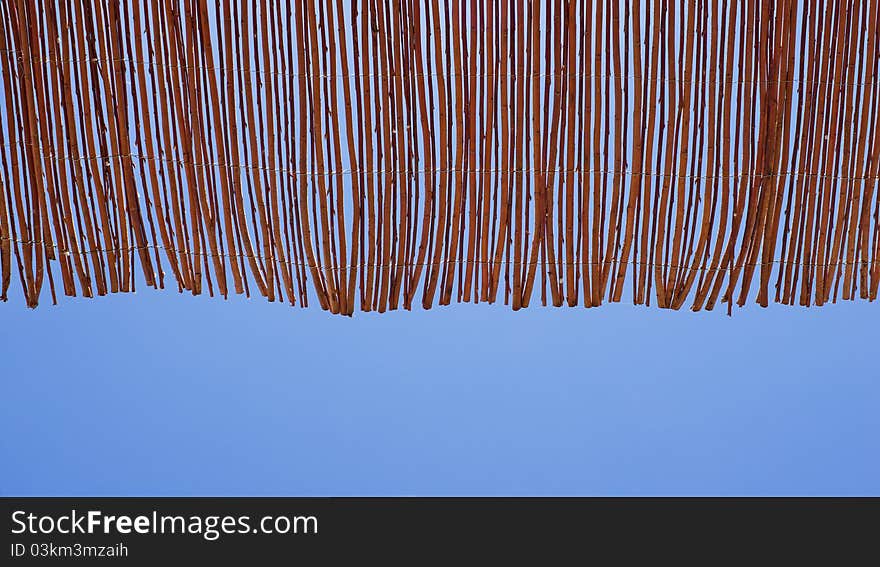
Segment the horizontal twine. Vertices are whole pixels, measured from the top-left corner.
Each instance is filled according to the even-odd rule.
[[[652,268],[695,269],[693,265],[680,265],[658,262],[632,261],[619,259],[585,262],[558,262],[501,260],[503,261],[475,260],[462,258],[458,260],[444,260],[433,262],[414,262],[379,264],[363,263],[364,267],[421,267],[455,264],[500,265],[526,266],[547,264],[571,266],[585,266],[603,265],[612,263],[645,266]],[[79,255],[84,256],[98,252],[131,252],[149,249],[157,249],[176,254],[182,253],[192,256],[213,258],[217,257],[267,260],[266,256],[256,255],[205,252],[199,253],[167,247],[163,245],[151,244],[142,246],[99,248],[80,251]],[[828,263],[790,262],[786,260],[771,260],[764,262],[747,262],[733,265],[737,268],[776,265],[791,265],[795,267],[817,267],[824,268],[844,266],[870,266],[880,262],[880,260],[866,260],[855,262],[832,262]],[[363,265],[326,266],[319,264],[310,264],[289,260],[281,261],[271,256],[270,262],[312,269],[339,271],[359,268]],[[0,236],[0,241],[11,241],[20,244],[58,249],[66,256],[74,255],[69,251],[63,249],[57,244],[39,240],[23,240]],[[723,271],[729,269],[729,265],[716,268],[698,267],[699,271]]]
[[[202,168],[226,168],[244,170],[256,170],[271,173],[285,173],[292,176],[380,175],[402,175],[456,173],[489,173],[500,174],[539,173],[570,173],[618,175],[633,177],[667,177],[699,180],[748,178],[755,179],[790,177],[813,177],[823,179],[845,181],[864,181],[880,179],[880,175],[872,176],[847,176],[798,171],[786,171],[771,173],[741,172],[727,175],[699,175],[658,172],[638,172],[627,170],[569,168],[433,168],[369,169],[312,170],[301,170],[286,168],[273,168],[248,164],[236,164],[216,162],[205,163],[189,162],[185,160],[152,156],[136,153],[112,154],[101,156],[59,156],[48,151],[41,157],[55,161],[92,161],[113,160],[127,158]],[[5,143],[1,147],[25,146],[36,147],[33,143],[19,142],[15,144]]]
[[[705,79],[688,79],[661,76],[572,73],[561,71],[554,72],[462,73],[451,72],[447,73],[416,73],[412,72],[394,73],[352,73],[346,74],[298,73],[234,67],[172,64],[155,61],[146,61],[128,58],[96,58],[72,59],[36,57],[24,58],[19,50],[7,50],[1,50],[8,53],[18,53],[18,59],[22,60],[26,59],[43,64],[54,63],[123,63],[145,67],[158,67],[190,71],[200,71],[237,73],[241,72],[264,76],[282,76],[292,78],[339,78],[391,78],[399,76],[410,77],[435,77],[502,78],[548,78],[552,77],[565,78],[616,79],[650,82],[692,84],[757,84],[762,85],[785,84],[867,86],[875,84],[867,81],[811,80],[792,79],[778,80],[746,79],[713,80]]]

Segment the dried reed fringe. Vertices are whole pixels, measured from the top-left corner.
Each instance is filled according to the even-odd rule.
[[[246,294],[307,306],[312,298],[334,314],[462,302],[504,302],[517,309],[529,306],[539,293],[542,304],[595,306],[622,299],[627,288],[635,303],[699,310],[754,301],[766,307],[774,281],[774,302],[807,306],[859,298],[875,301],[880,283],[880,242],[878,38],[879,0],[752,0],[724,3],[707,0],[471,1],[370,0],[366,2],[173,0],[89,2],[7,0],[0,4],[0,136],[0,292],[6,301],[14,265],[28,306],[35,307],[43,293],[90,296],[134,290],[136,283],[163,289],[169,270],[179,291]]]

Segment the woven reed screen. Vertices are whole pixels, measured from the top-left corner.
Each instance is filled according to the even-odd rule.
[[[64,294],[90,297],[145,286],[216,295],[245,294],[343,313],[462,302],[503,302],[515,309],[540,304],[595,306],[627,297],[636,303],[697,310],[750,302],[819,305],[840,299],[876,299],[880,279],[878,57],[878,0],[619,1],[291,0],[229,1],[3,0],[0,4],[2,174],[0,178],[0,254],[4,300],[15,271],[27,305]]]

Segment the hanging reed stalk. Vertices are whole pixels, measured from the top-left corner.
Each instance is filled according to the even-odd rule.
[[[880,282],[880,191],[876,189],[880,159],[879,0],[620,1],[254,0],[55,1],[3,0],[0,4],[0,144],[0,290],[5,301],[15,271],[28,307],[47,297],[105,295],[144,286],[215,295],[245,294],[343,313],[462,302],[503,302],[517,309],[535,304],[596,306],[630,296],[635,303],[698,310],[749,302],[818,305],[843,299],[876,299]]]

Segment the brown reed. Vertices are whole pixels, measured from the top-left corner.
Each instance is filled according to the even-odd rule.
[[[9,0],[0,4],[0,145],[0,291],[5,301],[16,270],[27,306],[35,307],[43,294],[88,297],[168,285],[168,272],[180,292],[253,295],[305,306],[315,297],[322,308],[340,314],[465,302],[503,302],[515,309],[541,304],[597,306],[630,294],[634,303],[698,310],[772,300],[781,304],[820,305],[840,299],[876,299],[880,280],[880,173],[878,0],[587,1],[255,0],[45,1]]]

